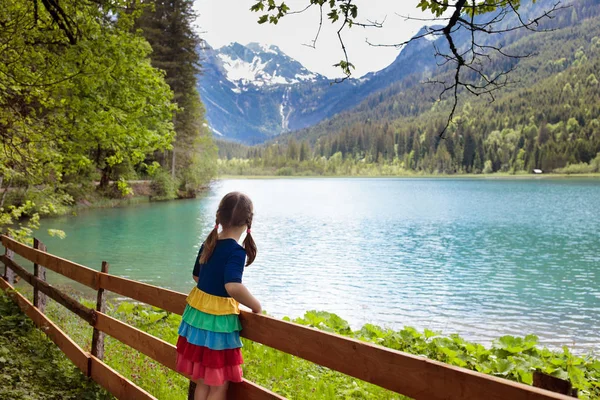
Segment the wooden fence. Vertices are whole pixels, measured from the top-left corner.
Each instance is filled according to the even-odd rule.
[[[6,265],[4,278],[0,280],[0,285],[20,307],[56,344],[77,367],[119,399],[154,399],[154,397],[115,371],[103,362],[103,336],[107,334],[175,371],[176,349],[173,345],[124,323],[105,314],[105,290],[181,315],[186,305],[186,294],[173,291],[108,274],[108,264],[104,262],[100,272],[47,253],[42,243],[36,240],[33,249],[2,234],[1,241],[7,252],[0,259]],[[243,327],[242,336],[251,340],[416,399],[445,399],[528,400],[573,399],[564,395],[514,382],[397,351],[265,316],[242,311],[240,317]],[[74,342],[44,314],[45,296],[50,297],[89,323],[94,329],[91,353],[87,352]],[[45,282],[45,267],[98,291],[97,309],[88,308]],[[229,399],[268,400],[284,398],[251,382],[245,380],[240,384],[231,385],[228,395]],[[34,305],[12,288],[14,272],[34,287]],[[13,252],[34,263],[34,274],[30,273],[15,262]]]

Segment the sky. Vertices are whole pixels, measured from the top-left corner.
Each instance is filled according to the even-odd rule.
[[[317,32],[319,23],[319,12],[317,8],[310,9],[300,14],[288,15],[279,21],[278,25],[266,24],[260,25],[256,22],[260,14],[251,12],[250,8],[257,0],[195,0],[195,7],[199,16],[197,22],[199,34],[211,47],[218,48],[235,41],[244,44],[255,42],[278,46],[284,53],[300,62],[308,69],[331,78],[341,76],[340,68],[332,66],[343,59],[343,53],[337,37],[337,27],[324,18],[323,27],[315,49],[305,45],[313,40]],[[419,0],[355,0],[359,8],[359,19],[368,20],[385,21],[382,28],[366,28],[355,26],[345,32],[343,36],[350,60],[355,66],[352,76],[359,77],[369,72],[380,70],[391,64],[401,50],[394,47],[373,47],[365,41],[378,44],[394,44],[410,39],[426,23],[418,21],[407,21],[404,16],[423,18],[432,17],[416,8]],[[308,0],[286,0],[292,11],[302,9],[308,4]]]

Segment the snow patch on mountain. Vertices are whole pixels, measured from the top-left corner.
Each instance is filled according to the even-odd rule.
[[[261,62],[260,58],[256,57],[250,63],[240,59],[234,59],[228,55],[224,54],[218,54],[218,56],[221,60],[223,64],[223,68],[225,69],[227,79],[233,82],[240,81],[245,84],[255,82],[259,86],[261,86],[265,77],[264,68],[268,62],[262,63]]]
[[[225,136],[222,133],[208,125],[207,123],[205,123],[201,124],[205,127],[206,127],[212,131],[214,133],[220,136]]]
[[[231,90],[238,94],[250,87],[267,87],[277,85],[293,85],[302,82],[310,82],[325,78],[308,70],[295,60],[291,59],[276,46],[253,43],[244,46],[238,43],[233,43],[216,50],[216,57],[225,76],[234,86]]]
[[[277,47],[273,45],[269,46],[264,44],[260,44],[260,49],[265,53],[278,54],[278,47]]]
[[[317,74],[310,72],[309,73],[301,74],[296,74],[295,77],[297,80],[304,81],[309,81],[313,80],[317,78]]]

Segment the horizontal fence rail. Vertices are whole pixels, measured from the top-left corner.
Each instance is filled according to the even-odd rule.
[[[97,290],[99,281],[99,272],[87,267],[47,253],[43,251],[27,246],[12,239],[5,235],[2,235],[2,244],[5,248],[10,250],[24,258],[32,262],[45,267],[51,270],[71,279],[91,288]]]
[[[147,400],[157,400],[157,399],[115,371],[100,360],[87,353],[22,295],[15,291],[13,287],[5,279],[0,279],[0,287],[7,292],[10,297],[15,301],[24,313],[31,318],[35,325],[43,331],[61,350],[85,375],[90,377],[110,392],[116,397],[120,399]]]
[[[240,335],[248,339],[413,398],[422,399],[456,400],[460,399],[513,400],[546,400],[555,399],[568,400],[573,398],[565,395],[499,378],[371,344],[265,316],[242,311],[240,317],[243,328]],[[29,260],[97,290],[106,290],[181,315],[185,307],[187,295],[181,293],[100,272],[21,244],[2,234],[1,240],[4,247]],[[109,335],[175,371],[176,353],[175,346],[96,310],[83,310],[74,305],[57,290],[25,270],[5,255],[0,260],[40,291],[57,301],[93,325],[95,329]],[[151,396],[115,372],[100,360],[84,352],[56,327],[71,342],[56,343],[75,364],[95,380],[119,398],[145,399]],[[284,398],[244,379],[242,384],[231,385],[228,395],[229,399],[267,400]],[[35,318],[46,318],[41,312],[25,311],[40,326]],[[99,365],[98,371],[111,371],[96,379],[94,372],[95,365]],[[127,385],[124,380],[135,386],[135,395],[123,389]],[[9,284],[0,279],[4,288]],[[84,360],[88,369],[82,368]]]

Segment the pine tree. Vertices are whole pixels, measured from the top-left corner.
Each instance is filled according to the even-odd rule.
[[[196,77],[200,70],[198,50],[201,45],[201,40],[192,27],[195,16],[192,0],[157,0],[151,5],[146,7],[138,20],[137,25],[153,48],[152,65],[166,72],[165,78],[174,93],[174,100],[179,108],[174,117],[176,135],[172,151],[165,155],[157,157],[163,166],[170,169],[173,177],[178,179],[182,189],[184,189],[191,195],[216,172],[215,167],[216,150],[210,133],[205,122],[205,110],[198,93]]]
[[[308,160],[310,152],[310,149],[307,141],[303,141],[300,148],[300,161],[304,161]]]

